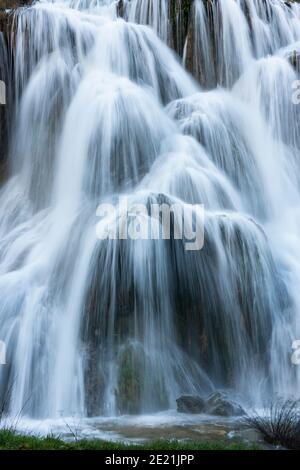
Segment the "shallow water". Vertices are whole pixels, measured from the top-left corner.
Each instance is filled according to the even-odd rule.
[[[3,422],[4,426],[12,424],[19,432],[46,436],[51,434],[68,441],[76,439],[100,439],[113,442],[140,443],[162,439],[167,440],[217,441],[219,440],[231,442],[236,440],[248,443],[258,443],[263,446],[265,445],[260,436],[253,430],[246,427],[243,418],[218,418],[206,415],[197,415],[181,414],[171,410],[169,412],[159,413],[153,415],[133,416],[121,416],[117,418],[84,418],[66,417],[60,420],[41,420],[43,421],[25,419]]]

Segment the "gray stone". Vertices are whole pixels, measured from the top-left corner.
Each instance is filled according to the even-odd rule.
[[[183,395],[176,400],[177,404],[177,411],[181,413],[190,413],[194,414],[203,413],[205,408],[205,402],[200,396],[194,395]]]
[[[212,415],[228,417],[233,416],[240,416],[246,414],[243,408],[237,403],[229,398],[225,393],[221,392],[215,392],[210,395],[207,399],[205,403],[206,412]]]
[[[185,395],[181,396],[176,400],[177,404],[177,411],[181,413],[185,413],[198,414],[203,413],[212,415],[225,417],[236,416],[241,416],[246,414],[243,408],[236,402],[231,399],[226,393],[222,392],[214,392],[205,399],[204,399],[197,395]]]

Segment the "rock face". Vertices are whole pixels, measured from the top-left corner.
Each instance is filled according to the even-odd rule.
[[[222,392],[214,392],[205,399],[204,399],[197,395],[184,395],[180,397],[176,400],[177,404],[177,411],[181,413],[185,413],[198,414],[203,413],[211,415],[226,417],[235,416],[240,416],[245,415],[244,409],[237,403],[231,400],[228,395]]]
[[[31,0],[0,0],[0,10],[10,9],[19,7],[31,3]]]
[[[14,10],[21,7],[32,4],[32,0],[0,0],[0,32],[4,32],[9,34],[11,30],[12,18],[12,14],[13,10]]]
[[[6,151],[7,144],[8,128],[8,118],[6,102],[7,102],[7,84],[8,80],[7,73],[7,61],[8,55],[7,42],[4,35],[0,30],[0,162],[4,159]],[[2,170],[0,173],[2,174]],[[0,178],[1,181],[1,175]]]
[[[158,34],[181,58],[184,53],[185,44],[191,18],[191,12],[194,6],[194,0],[167,0],[164,2],[155,2],[158,4],[155,9],[150,1],[148,0],[148,4],[145,0],[142,7],[136,9],[136,23],[140,22],[151,25],[155,28]],[[128,13],[130,10],[130,0],[118,0],[117,7],[117,14],[125,19],[128,19]],[[166,34],[165,27],[161,28],[165,31],[166,35],[162,35],[159,27],[153,24],[153,12],[157,7],[160,11],[159,16],[161,21],[166,21]],[[165,14],[167,18],[163,18]],[[202,0],[206,3],[207,0]],[[165,8],[162,7],[163,4]]]
[[[6,166],[5,162],[7,157],[7,146],[9,138],[9,132],[11,125],[11,116],[13,96],[13,85],[14,81],[13,76],[13,59],[12,55],[13,33],[13,13],[15,9],[32,3],[32,0],[0,0],[0,76],[1,86],[0,93],[1,93],[0,100],[0,181],[5,178],[6,171],[4,170]]]

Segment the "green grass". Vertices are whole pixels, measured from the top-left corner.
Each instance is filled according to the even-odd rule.
[[[253,444],[251,446],[237,441],[233,442],[220,441],[212,442],[199,441],[191,442],[167,441],[161,440],[150,442],[140,445],[135,444],[115,443],[105,441],[97,439],[91,440],[80,440],[70,443],[53,436],[41,437],[30,435],[22,435],[10,430],[0,430],[0,450],[258,450],[259,446]]]

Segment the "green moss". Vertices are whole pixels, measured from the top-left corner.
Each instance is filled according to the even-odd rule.
[[[236,441],[232,442],[220,441],[213,442],[199,441],[187,441],[185,442],[160,440],[146,443],[140,445],[108,442],[101,440],[77,440],[76,442],[68,443],[54,436],[40,437],[29,435],[21,435],[9,430],[0,430],[0,450],[260,450],[259,446],[253,444],[251,446],[241,442]]]
[[[130,344],[121,351],[119,359],[119,368],[118,381],[116,395],[118,407],[121,413],[132,414],[140,413],[141,398],[144,387],[144,381],[145,359],[143,351],[141,348],[137,348]]]
[[[143,410],[150,411],[154,409],[166,409],[169,405],[168,398],[165,387],[165,382],[163,374],[156,372],[155,367],[146,353],[141,343],[128,341],[120,350],[118,360],[118,373],[117,386],[115,391],[118,410],[122,414],[138,414]],[[147,394],[150,389],[152,391]]]

